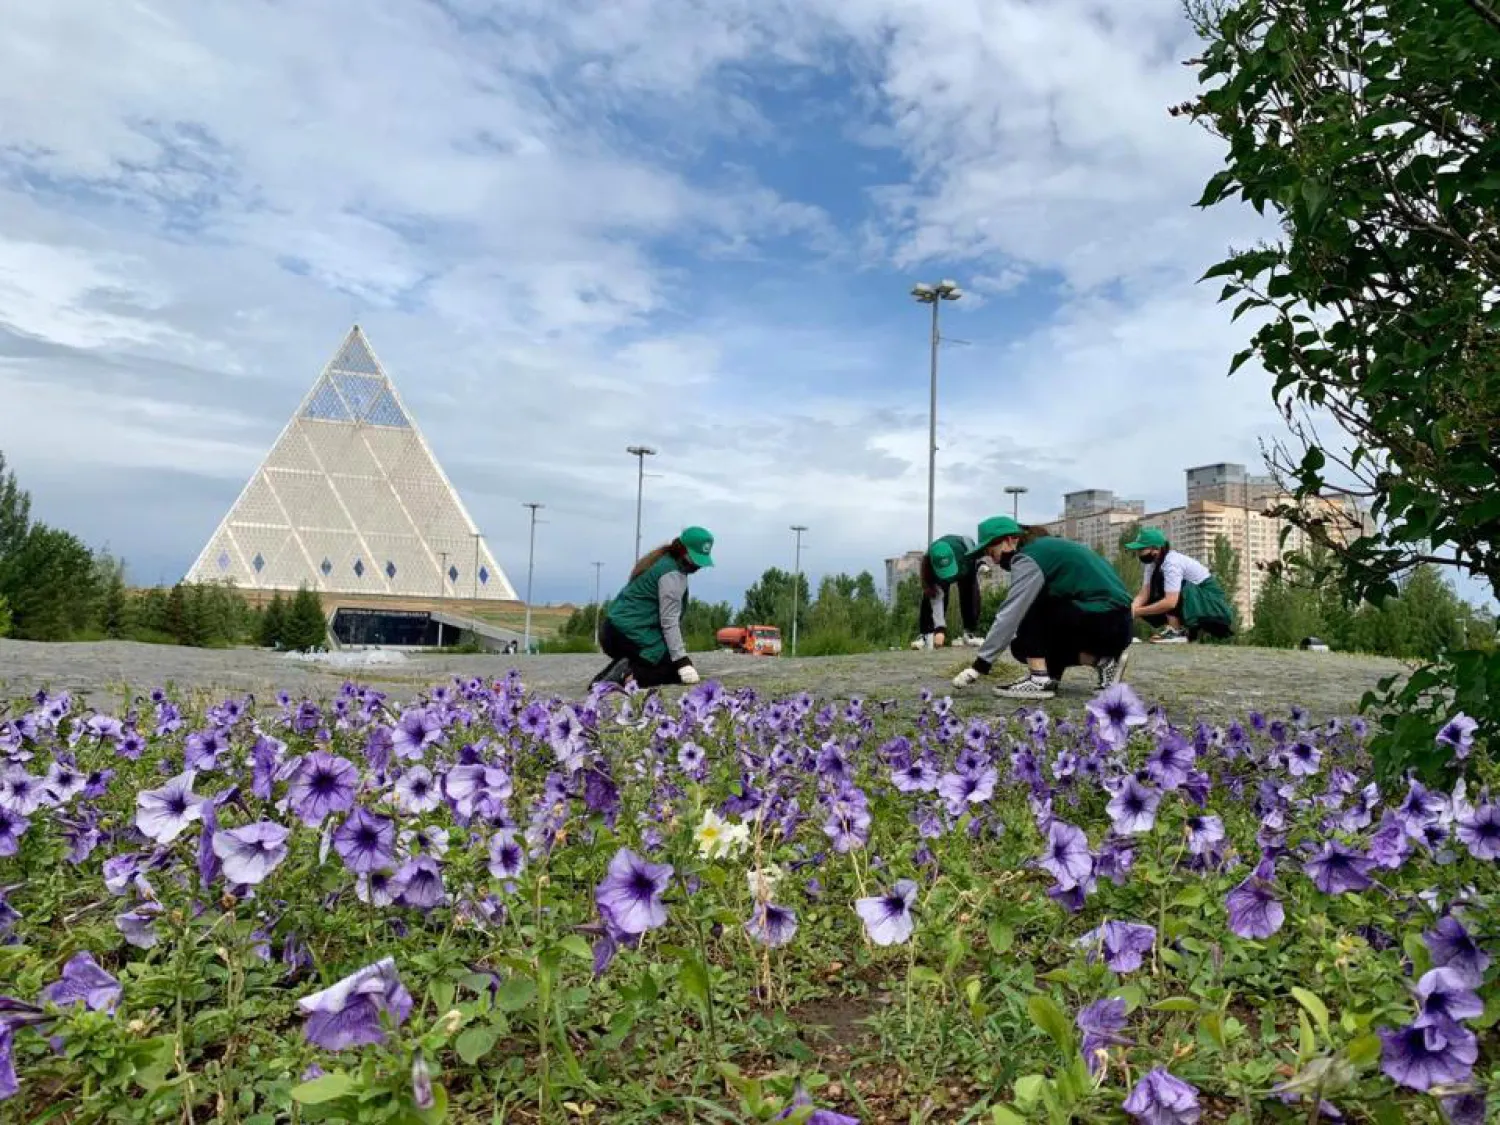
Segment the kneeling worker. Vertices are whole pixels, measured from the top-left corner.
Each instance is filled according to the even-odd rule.
[[[919,611],[919,638],[911,644],[914,649],[942,647],[946,640],[946,597],[953,584],[958,587],[962,634],[957,644],[976,648],[981,643],[978,635],[981,598],[979,583],[979,559],[974,553],[974,542],[961,535],[946,535],[934,541],[922,558],[920,568],[922,594]]]
[[[611,602],[602,626],[601,647],[613,662],[592,681],[624,684],[628,678],[641,688],[677,683],[696,684],[701,680],[687,652],[680,624],[687,601],[689,575],[712,565],[713,535],[702,527],[689,527],[671,542],[653,550],[637,562],[626,585]]]
[[[1020,699],[1054,698],[1064,669],[1077,665],[1094,667],[1100,691],[1121,681],[1131,641],[1130,594],[1111,565],[1095,552],[1073,541],[1049,537],[1044,528],[1024,528],[1009,517],[995,516],[979,524],[977,555],[985,555],[1009,572],[1010,582],[1006,597],[971,667],[963,670],[952,680],[955,687],[965,689],[991,670],[993,663],[1008,646],[1012,656],[1030,670],[1026,678],[994,689],[997,696]]]
[[[1204,633],[1221,638],[1232,636],[1232,611],[1223,590],[1208,568],[1197,560],[1173,549],[1162,530],[1146,526],[1125,549],[1138,552],[1144,567],[1142,587],[1131,603],[1133,616],[1158,627],[1159,631],[1150,640],[1158,645],[1187,643]]]

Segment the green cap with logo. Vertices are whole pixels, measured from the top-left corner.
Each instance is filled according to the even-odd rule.
[[[1160,529],[1150,526],[1141,528],[1134,540],[1125,544],[1125,549],[1132,551],[1137,551],[1145,549],[1161,549],[1167,545],[1167,539],[1165,535]]]
[[[715,565],[711,556],[714,540],[712,533],[703,527],[692,526],[683,530],[679,537],[691,561],[702,569]]]
[[[934,573],[940,581],[950,581],[957,576],[959,569],[959,560],[951,544],[939,539],[929,547],[928,557]]]
[[[1024,529],[1015,519],[1005,516],[994,516],[979,522],[977,538],[978,546],[970,553],[971,557],[979,555],[998,540],[1009,537],[1022,535]]]

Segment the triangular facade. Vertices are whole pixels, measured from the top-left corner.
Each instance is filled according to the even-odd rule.
[[[514,592],[357,325],[352,328],[189,571],[187,582],[233,582],[241,588],[293,591],[302,585],[326,593],[516,600]]]

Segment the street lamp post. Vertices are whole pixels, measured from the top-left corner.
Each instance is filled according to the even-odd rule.
[[[473,600],[477,602],[478,598],[479,547],[482,533],[479,531],[475,531],[470,533],[474,541],[474,552],[473,567],[471,572],[472,594]]]
[[[642,503],[644,472],[644,457],[656,455],[657,451],[652,447],[641,445],[633,445],[627,448],[627,452],[638,459],[638,481],[635,532],[635,551],[632,561],[632,565],[641,558],[641,537]]]
[[[602,604],[600,594],[601,574],[603,561],[596,561],[591,564],[595,569],[596,573],[594,597],[594,609],[595,621],[594,636],[596,647],[602,648],[601,636],[602,630]]]
[[[802,534],[809,529],[804,525],[792,525],[790,529],[794,531],[796,537],[792,597],[791,642],[791,653],[795,658],[797,650],[798,628],[798,616],[800,584],[800,555],[802,547]]]
[[[938,351],[941,338],[939,326],[939,307],[942,301],[955,301],[961,298],[963,292],[953,280],[945,279],[935,284],[917,283],[910,292],[917,302],[932,305],[930,356],[929,462],[927,517],[927,544],[931,543],[934,538],[935,481],[935,467],[937,447],[936,430]]]
[[[1013,503],[1013,518],[1019,523],[1019,518],[1018,509],[1020,496],[1030,491],[1027,486],[1017,486],[1013,485],[1005,487],[1004,491],[1012,497]]]
[[[528,557],[528,562],[523,650],[525,654],[530,655],[532,603],[532,586],[534,570],[534,557],[535,529],[537,521],[537,511],[545,505],[539,503],[527,502],[521,505],[530,509],[530,543]]]
[[[443,603],[445,599],[447,582],[447,566],[448,552],[440,552],[440,567],[439,614],[443,612]],[[443,623],[440,617],[438,623],[437,646],[440,651],[443,644]]]

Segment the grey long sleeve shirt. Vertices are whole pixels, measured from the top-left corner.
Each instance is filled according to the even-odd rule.
[[[1039,566],[1028,557],[1018,554],[1012,559],[1007,594],[972,666],[982,674],[988,674],[996,660],[1012,643],[1027,612],[1045,587],[1045,578]]]
[[[660,626],[668,651],[669,658],[674,664],[689,659],[681,628],[681,618],[688,585],[687,575],[679,570],[672,570],[662,576],[658,583],[658,605]]]

